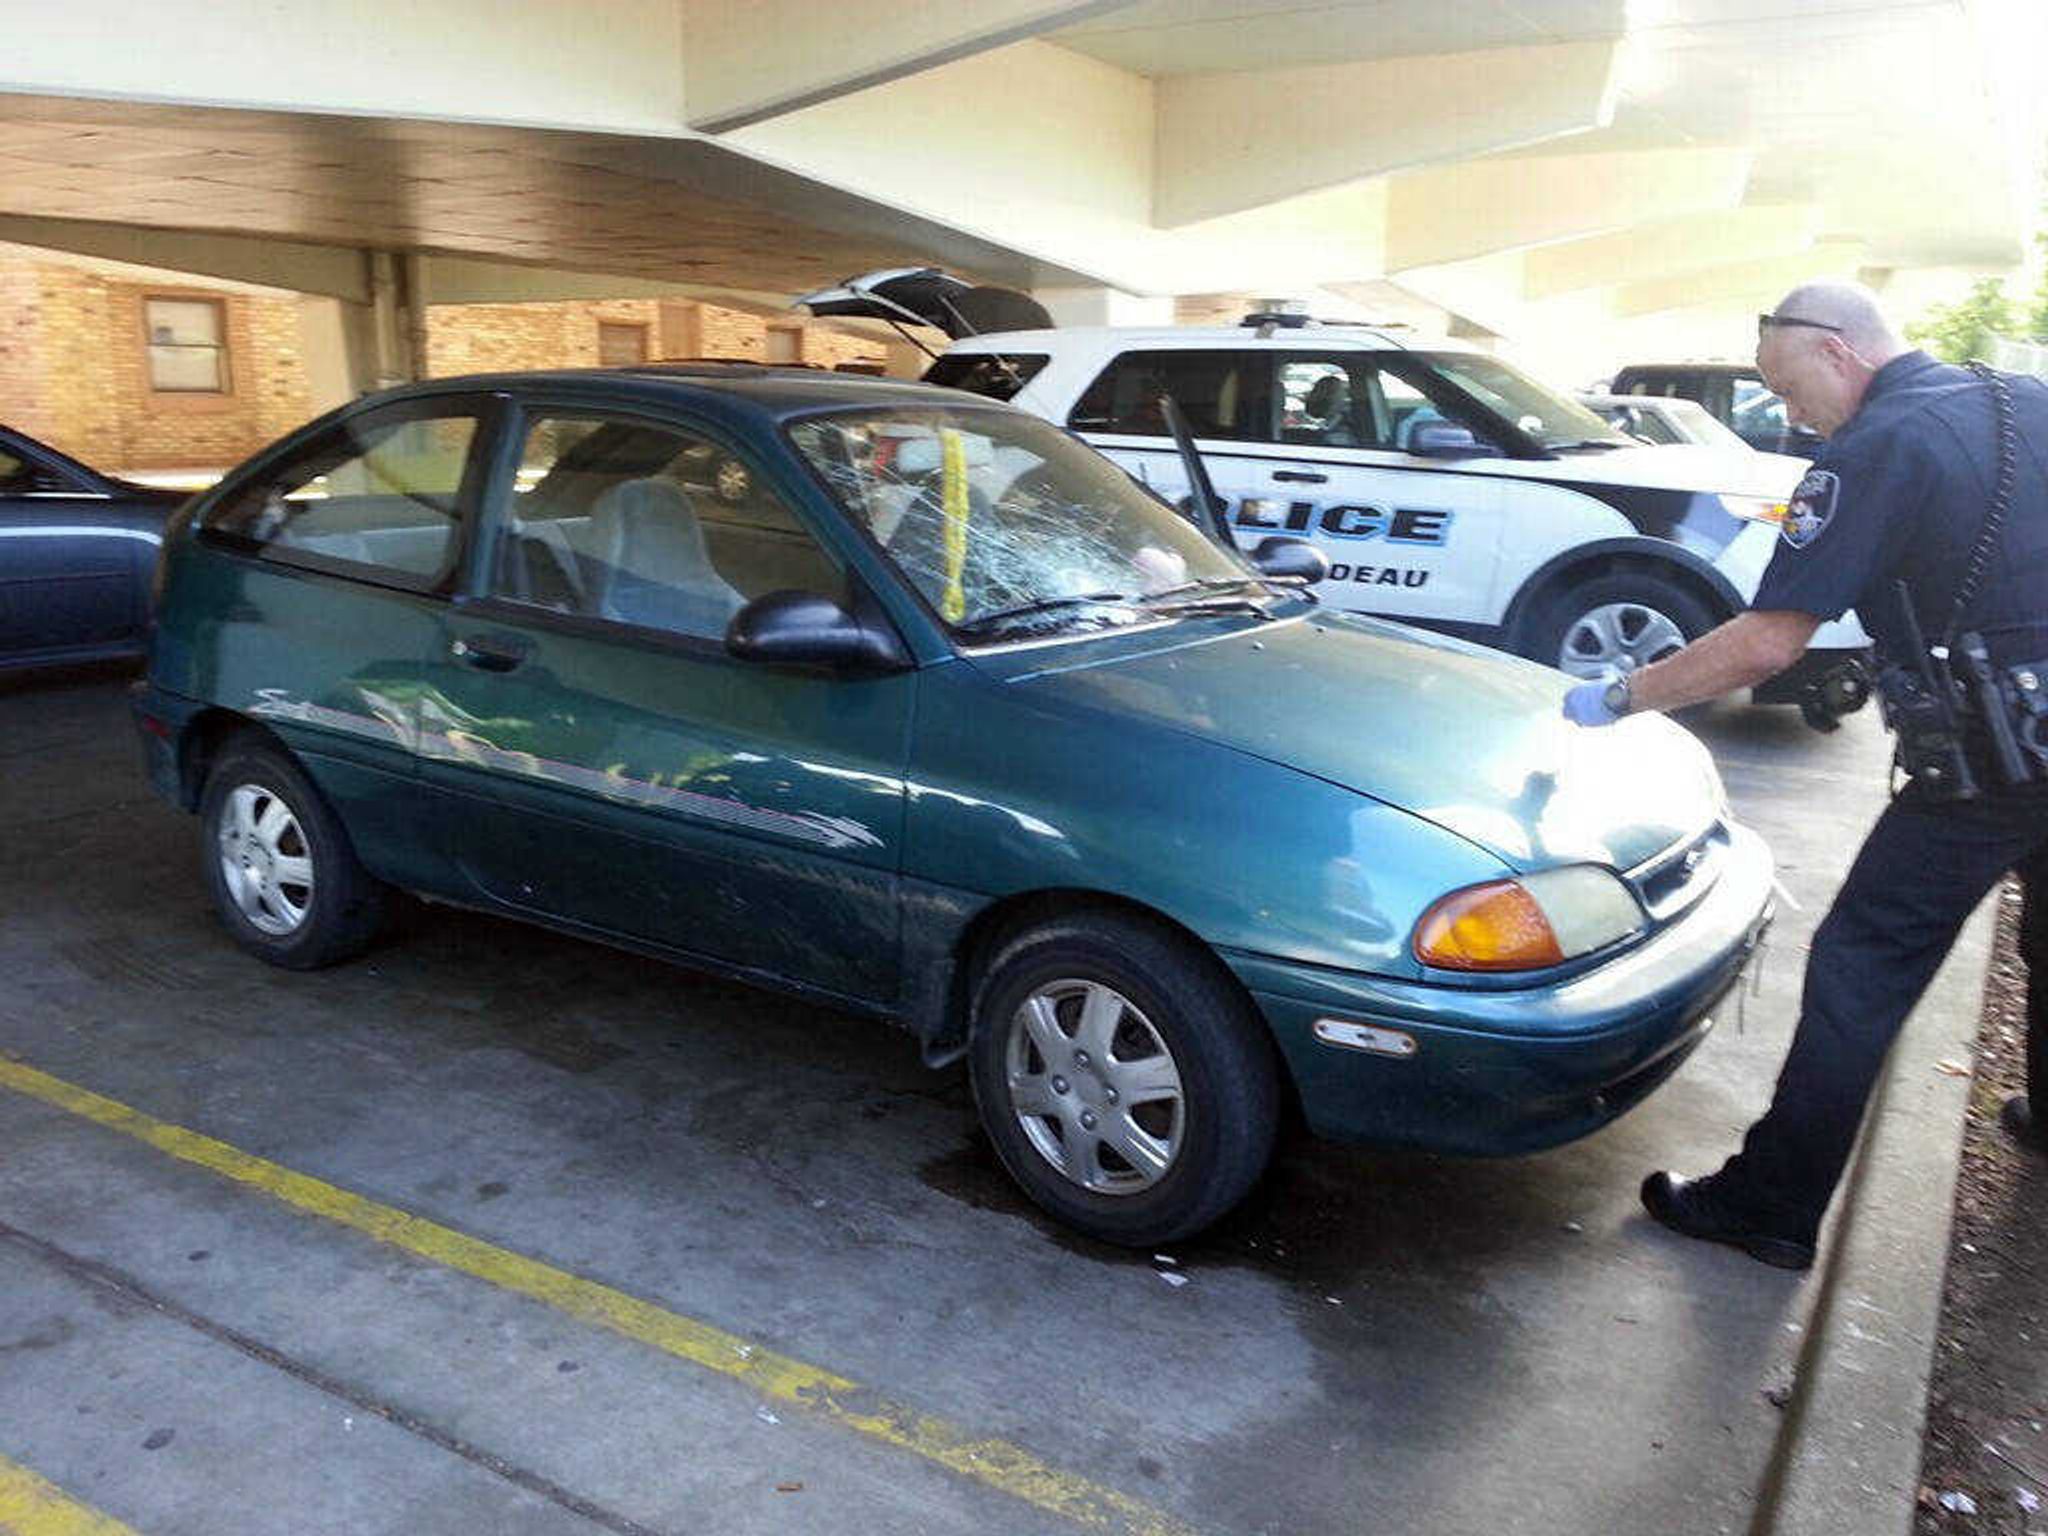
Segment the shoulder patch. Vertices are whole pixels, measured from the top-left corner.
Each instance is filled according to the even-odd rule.
[[[1802,478],[1787,506],[1781,525],[1781,535],[1785,543],[1794,548],[1805,548],[1814,542],[1828,526],[1835,512],[1839,490],[1839,478],[1833,471],[1816,469],[1809,472]]]

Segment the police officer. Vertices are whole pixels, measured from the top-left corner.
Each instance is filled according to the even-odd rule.
[[[1760,320],[1757,364],[1794,419],[1829,439],[1783,516],[1781,538],[1750,609],[1676,654],[1613,683],[1582,683],[1565,698],[1565,715],[1583,726],[1603,726],[1630,712],[1679,708],[1762,682],[1800,660],[1817,625],[1854,607],[1886,660],[1914,663],[1897,582],[1903,582],[1926,642],[1940,644],[1992,501],[2001,435],[1993,390],[1974,372],[1941,364],[1900,342],[1866,289],[1834,283],[1797,287]],[[1769,1108],[1720,1171],[1695,1180],[1657,1171],[1643,1183],[1642,1203],[1659,1222],[1689,1236],[1732,1244],[1769,1264],[1805,1269],[1888,1047],[1981,897],[2012,868],[2026,881],[2023,951],[2042,986],[2029,988],[2029,1090],[2006,1107],[2006,1125],[2038,1149],[2043,1125],[2030,1110],[2048,1090],[2048,781],[2008,788],[1987,760],[1984,728],[1965,726],[1965,744],[1982,791],[1975,799],[1943,799],[1917,779],[1897,795],[1875,824],[1810,948],[1799,1023]],[[2048,659],[2048,387],[2033,379],[2010,380],[2018,453],[2009,515],[1956,632],[1981,632],[1995,668]]]

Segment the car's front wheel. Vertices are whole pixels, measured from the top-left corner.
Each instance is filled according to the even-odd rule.
[[[360,865],[340,821],[290,758],[267,742],[244,736],[229,743],[209,770],[200,809],[203,868],[222,921],[238,944],[270,963],[292,969],[312,969],[346,959],[368,946],[381,924],[388,891]]]
[[[995,954],[977,990],[971,1072],[981,1119],[1005,1167],[1035,1202],[1066,1224],[1104,1241],[1140,1247],[1186,1237],[1217,1220],[1247,1194],[1269,1159],[1280,1112],[1276,1055],[1264,1028],[1213,961],[1162,928],[1116,913],[1092,912],[1040,924],[1013,935]]]

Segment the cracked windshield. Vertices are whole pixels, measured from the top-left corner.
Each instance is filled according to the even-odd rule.
[[[796,423],[791,438],[849,513],[866,528],[939,614],[958,632],[985,636],[1126,626],[1214,604],[1262,610],[1268,594],[1257,575],[1108,462],[1043,422],[991,412],[915,410],[832,415]]]

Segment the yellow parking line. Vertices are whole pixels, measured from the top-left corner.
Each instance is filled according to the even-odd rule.
[[[19,1536],[136,1536],[130,1527],[66,1495],[64,1491],[27,1469],[0,1456],[0,1530]]]
[[[1019,1446],[999,1439],[978,1438],[956,1425],[878,1396],[858,1383],[609,1287],[267,1161],[5,1058],[0,1058],[0,1085],[45,1102],[399,1249],[521,1295],[746,1384],[766,1398],[820,1416],[1089,1528],[1138,1536],[1193,1536],[1192,1529],[1166,1513],[1110,1488],[1058,1470]]]

